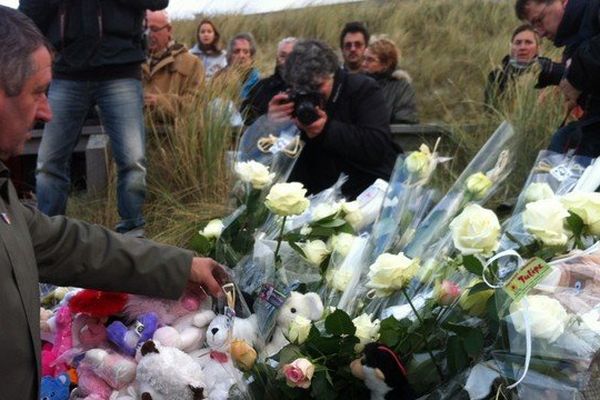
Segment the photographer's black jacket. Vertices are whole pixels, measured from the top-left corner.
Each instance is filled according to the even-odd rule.
[[[317,193],[333,185],[341,173],[347,174],[349,178],[341,190],[347,199],[352,200],[378,178],[389,180],[398,152],[392,141],[389,126],[390,116],[381,89],[374,80],[359,74],[350,74],[340,69],[335,75],[333,89],[325,110],[328,116],[328,120],[322,133],[312,140],[303,134],[306,144],[288,181],[301,181],[310,193]]]
[[[159,10],[167,7],[170,0],[20,0],[19,10],[31,18],[56,49],[57,53],[53,68],[55,77],[66,79],[85,80],[115,79],[134,76],[141,77],[141,63],[145,61],[143,37],[143,22],[146,9]]]

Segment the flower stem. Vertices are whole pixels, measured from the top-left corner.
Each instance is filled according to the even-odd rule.
[[[283,239],[284,230],[287,216],[284,216],[283,219],[277,244],[274,255],[276,265],[278,264],[279,252],[281,244],[281,243]]]
[[[424,333],[423,337],[423,341],[425,345],[425,348],[431,359],[442,382],[444,381],[444,377],[441,369],[437,363],[433,354],[429,347],[429,344],[427,340],[427,336],[426,332],[422,332]],[[402,291],[416,317],[420,323],[424,329],[424,323],[407,293],[403,287]]]

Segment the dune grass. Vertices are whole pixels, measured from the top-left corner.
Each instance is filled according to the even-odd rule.
[[[258,43],[256,64],[264,76],[270,74],[273,68],[277,41],[288,36],[322,39],[338,50],[339,32],[345,22],[355,20],[365,21],[373,34],[385,34],[396,42],[402,53],[400,66],[412,76],[417,95],[421,122],[440,122],[450,127],[452,136],[446,152],[455,159],[443,168],[441,182],[448,182],[457,175],[503,119],[510,120],[524,140],[518,159],[518,167],[502,197],[511,198],[518,191],[539,149],[544,148],[564,116],[561,97],[550,89],[543,101],[539,100],[540,91],[533,89],[535,77],[524,77],[516,88],[496,110],[486,111],[483,102],[483,91],[487,75],[509,50],[510,33],[519,23],[514,14],[512,1],[452,0],[420,0],[372,1],[324,6],[257,15],[231,14],[212,17],[225,39],[239,32],[252,32]],[[236,83],[231,88],[227,85],[202,87],[187,113],[183,114],[167,133],[150,127],[148,135],[149,193],[147,211],[149,236],[169,243],[183,244],[200,221],[222,213],[230,180],[225,155],[235,134],[227,124],[227,114],[223,108],[209,106],[210,99],[217,96],[235,101]],[[117,218],[113,200],[102,201],[85,197],[72,200],[69,214],[111,226]],[[197,20],[175,21],[174,28],[176,39],[189,46],[193,46]],[[542,54],[556,59],[559,53],[548,43],[544,43]],[[109,189],[108,197],[114,197],[114,189]]]

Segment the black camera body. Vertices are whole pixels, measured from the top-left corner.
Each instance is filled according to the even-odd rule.
[[[565,71],[565,67],[563,64],[554,62],[550,59],[545,57],[538,57],[536,60],[540,67],[540,71],[538,77],[538,81],[535,87],[538,88],[543,88],[554,85],[558,85],[563,77]]]
[[[318,107],[323,108],[323,96],[318,91],[309,91],[289,89],[287,93],[290,101],[294,102],[294,108],[292,116],[296,118],[300,123],[306,126],[310,125],[320,118],[316,108]]]

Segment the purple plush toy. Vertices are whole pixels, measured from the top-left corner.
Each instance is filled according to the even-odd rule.
[[[137,320],[129,328],[119,321],[115,321],[107,327],[107,336],[108,340],[117,346],[123,354],[135,356],[136,349],[146,341],[152,338],[154,333],[158,327],[158,316],[154,313],[150,312],[139,316]]]

